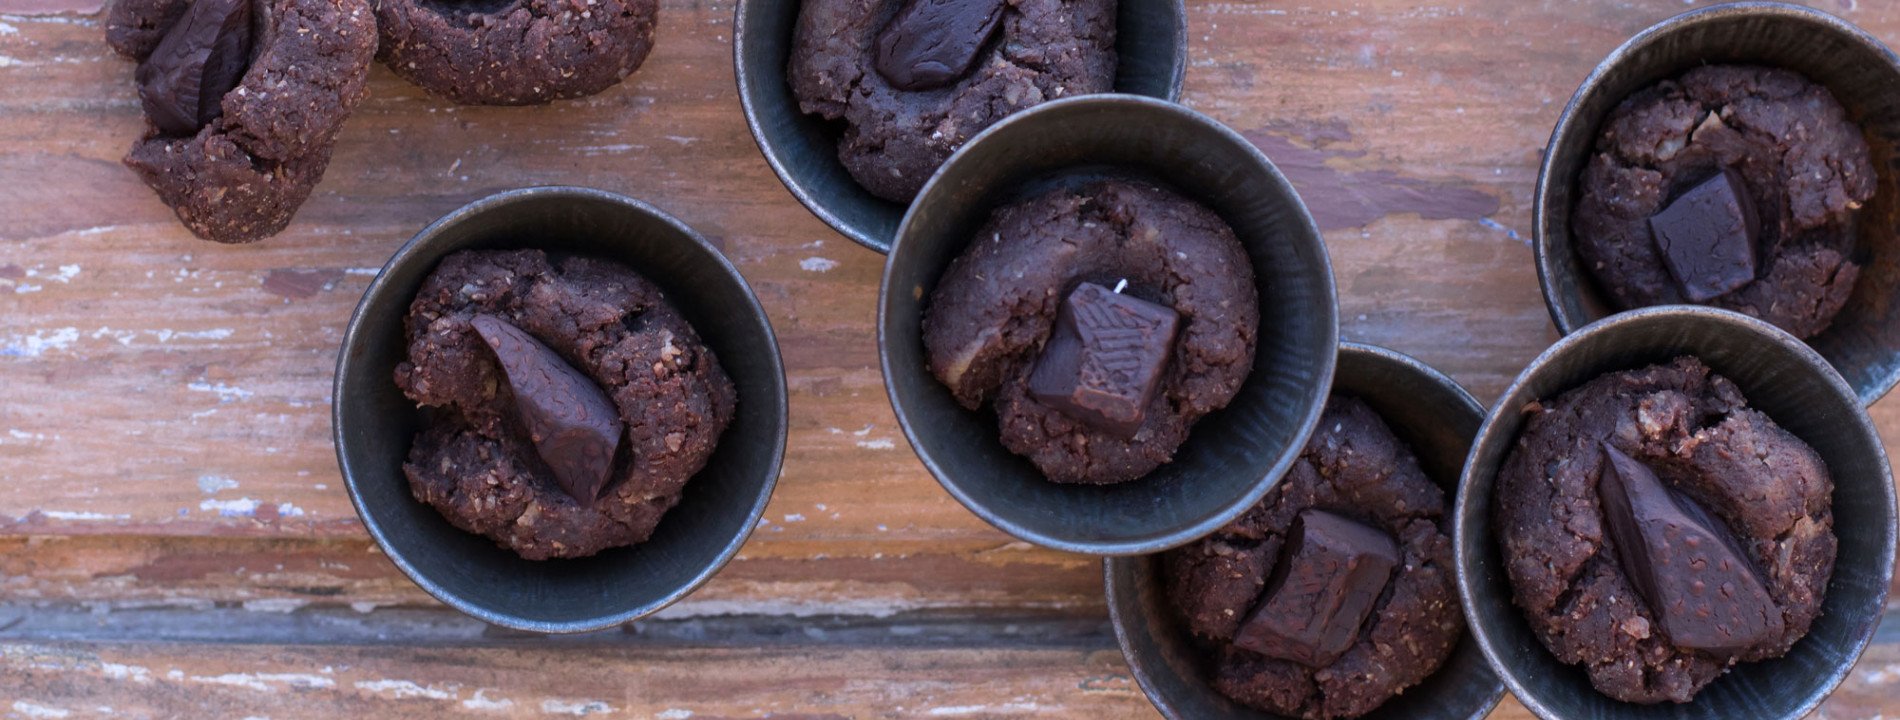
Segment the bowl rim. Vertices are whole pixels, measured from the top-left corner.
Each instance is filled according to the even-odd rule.
[[[1131,625],[1138,619],[1131,616],[1135,609],[1116,600],[1121,582],[1117,577],[1117,571],[1141,562],[1153,562],[1152,556],[1104,557],[1103,568],[1105,596],[1111,626],[1124,659],[1146,698],[1167,720],[1193,720],[1158,699],[1156,670],[1131,651]],[[1342,357],[1348,354],[1360,355],[1402,367],[1455,394],[1475,417],[1484,417],[1488,409],[1463,386],[1451,377],[1411,355],[1376,344],[1342,340],[1338,353]],[[1489,715],[1502,700],[1507,688],[1487,655],[1481,655],[1486,669],[1491,670],[1493,681],[1489,700],[1473,707],[1467,720],[1481,720]],[[1455,486],[1449,489],[1454,496],[1462,493],[1461,477],[1451,479]],[[1455,504],[1448,507],[1446,522],[1455,526]],[[1476,647],[1476,638],[1460,638]],[[1389,698],[1387,703],[1402,698],[1403,693]],[[1261,717],[1272,717],[1270,713],[1261,712]]]
[[[1634,35],[1611,51],[1584,79],[1561,112],[1546,143],[1532,197],[1532,246],[1541,292],[1549,315],[1560,336],[1567,336],[1596,321],[1573,316],[1554,278],[1561,274],[1555,240],[1547,236],[1546,228],[1556,187],[1575,184],[1576,178],[1558,176],[1558,155],[1552,151],[1568,135],[1595,127],[1603,118],[1580,118],[1582,106],[1587,97],[1597,92],[1610,73],[1656,43],[1687,28],[1743,17],[1758,17],[1806,23],[1837,34],[1882,56],[1896,76],[1900,78],[1900,56],[1877,37],[1841,17],[1819,9],[1772,0],[1740,0],[1689,10],[1661,20]],[[1871,405],[1900,385],[1900,365],[1886,375],[1870,384],[1865,394],[1855,391],[1863,406]],[[1576,253],[1570,238],[1562,239],[1564,254]]]
[[[835,232],[872,251],[888,256],[895,241],[895,236],[879,239],[865,229],[848,223],[831,210],[824,200],[808,189],[782,157],[778,146],[769,140],[761,129],[759,115],[766,110],[757,105],[751,89],[759,80],[746,70],[746,37],[754,32],[766,32],[763,28],[750,27],[747,10],[755,4],[789,2],[793,0],[739,0],[734,6],[733,31],[733,60],[735,81],[743,115],[755,145],[785,189],[813,215]],[[1173,3],[1177,20],[1173,32],[1178,50],[1171,62],[1171,75],[1166,101],[1178,101],[1182,95],[1189,58],[1189,31],[1185,0],[1158,0]],[[782,71],[773,76],[783,79]],[[1013,114],[1022,114],[1034,106]],[[975,135],[965,145],[975,141]]]
[[[1523,671],[1504,660],[1495,646],[1503,641],[1493,637],[1479,620],[1478,597],[1485,591],[1465,547],[1497,542],[1496,537],[1474,538],[1467,517],[1492,511],[1489,505],[1478,507],[1468,490],[1479,481],[1477,463],[1489,445],[1514,442],[1519,434],[1501,437],[1499,425],[1518,409],[1507,407],[1513,397],[1526,390],[1534,375],[1573,348],[1603,335],[1625,331],[1630,327],[1686,316],[1704,322],[1727,325],[1757,335],[1759,339],[1788,348],[1854,409],[1852,427],[1879,451],[1876,459],[1887,482],[1882,483],[1889,541],[1893,539],[1896,517],[1900,518],[1890,460],[1878,431],[1853,390],[1826,359],[1805,342],[1765,322],[1736,312],[1700,305],[1658,305],[1609,315],[1559,339],[1525,366],[1490,408],[1466,458],[1454,507],[1454,548],[1456,552],[1456,584],[1467,618],[1467,626],[1486,659],[1519,702],[1540,719],[1561,720],[1565,719],[1519,678]],[[1845,679],[1877,634],[1880,624],[1877,618],[1852,644],[1818,686],[1788,718],[1804,717],[1820,705]],[[1893,582],[1895,549],[1890,541],[1879,564],[1877,583],[1883,607]],[[1485,606],[1491,612],[1519,612],[1507,596]],[[1496,467],[1483,482],[1495,486]]]
[[[549,634],[579,633],[611,628],[651,615],[694,592],[729,563],[756,529],[781,475],[786,448],[789,407],[783,364],[774,328],[748,282],[724,254],[684,222],[644,201],[609,191],[580,186],[548,185],[503,190],[472,201],[431,222],[393,252],[364,291],[352,313],[339,346],[332,386],[331,436],[338,465],[357,517],[380,550],[404,575],[435,599],[478,620],[510,629]],[[559,622],[535,620],[478,606],[439,585],[416,562],[389,546],[382,526],[374,519],[358,489],[359,478],[352,472],[346,458],[348,443],[344,429],[345,388],[353,374],[352,350],[367,341],[362,326],[373,301],[390,292],[388,276],[398,265],[420,261],[420,247],[447,229],[482,214],[553,198],[577,198],[616,206],[660,221],[689,241],[743,291],[747,302],[745,310],[760,321],[779,410],[774,422],[778,430],[761,490],[752,502],[742,529],[692,579],[651,602],[587,619]]]
[[[1110,556],[1148,554],[1184,545],[1210,533],[1232,521],[1277,485],[1299,455],[1298,449],[1317,426],[1325,405],[1323,394],[1297,422],[1298,429],[1290,450],[1265,470],[1258,482],[1209,517],[1169,531],[1131,540],[1086,541],[1048,535],[1006,519],[950,477],[927,452],[892,380],[896,369],[887,348],[890,340],[887,334],[894,270],[899,247],[915,219],[918,203],[911,204],[900,223],[879,284],[876,320],[880,367],[887,396],[901,428],[915,455],[943,488],[973,514],[1015,538],[1040,546],[1072,553]],[[1332,298],[1333,321],[1321,346],[1338,347],[1337,283],[1323,237],[1295,187],[1264,152],[1232,128],[1184,105],[1135,94],[1106,93],[1085,95],[1047,102],[1010,116],[982,131],[960,148],[926,184],[918,198],[932,194],[945,181],[946,171],[989,138],[1025,123],[1042,121],[1043,115],[1063,112],[1072,107],[1102,105],[1106,111],[1123,111],[1134,105],[1138,110],[1171,114],[1246,150],[1245,162],[1257,162],[1273,181],[1272,189],[1284,192],[1299,210],[1299,229],[1317,241],[1319,262],[1324,271],[1323,287]],[[1337,354],[1329,354],[1316,385],[1329,390],[1333,383]]]

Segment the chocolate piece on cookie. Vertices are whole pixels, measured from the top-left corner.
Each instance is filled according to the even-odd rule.
[[[482,314],[474,317],[470,324],[492,350],[510,385],[519,419],[540,456],[567,494],[583,506],[591,506],[608,482],[623,428],[618,410],[594,382],[532,336],[497,316]]]
[[[1095,283],[1082,283],[1067,297],[1029,380],[1030,392],[1036,399],[1080,421],[1125,438],[1138,432],[1170,357],[1179,315],[1169,308],[1117,293]]]
[[[1727,168],[1710,179],[1694,187],[1649,220],[1651,231],[1666,266],[1685,297],[1696,302],[1705,302],[1733,291],[1755,280],[1757,269],[1758,212],[1739,173]]]
[[[1386,533],[1333,513],[1310,508],[1296,518],[1278,567],[1259,602],[1234,636],[1234,645],[1267,656],[1294,661],[1308,667],[1320,668],[1330,665],[1357,640],[1361,628],[1400,561],[1397,547]]]
[[[142,63],[137,76],[148,127],[123,161],[172,208],[185,226],[200,237],[222,243],[249,243],[281,232],[322,177],[341,126],[365,95],[368,66],[376,46],[375,19],[363,0],[199,0],[117,0],[109,10],[107,40],[123,56]]]
[[[378,58],[397,75],[430,92],[458,103],[482,105],[528,105],[593,95],[615,85],[641,66],[653,47],[659,0],[496,0],[485,2],[426,0],[372,0],[381,36]]]

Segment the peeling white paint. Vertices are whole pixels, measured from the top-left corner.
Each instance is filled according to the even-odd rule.
[[[23,700],[14,702],[11,707],[13,711],[25,717],[32,718],[44,718],[53,719],[70,717],[71,712],[65,709],[41,705]]]
[[[501,711],[513,707],[513,701],[505,698],[487,698],[485,689],[477,689],[472,697],[461,702],[462,706],[471,710],[492,711]]]
[[[615,709],[603,701],[595,700],[571,701],[556,699],[548,699],[541,702],[541,709],[546,714],[561,714],[577,716],[612,713]]]
[[[840,263],[823,257],[814,256],[803,259],[800,263],[800,268],[808,272],[825,273],[836,268]]]
[[[316,675],[292,673],[230,673],[216,676],[193,676],[189,678],[192,682],[237,687],[263,692],[275,691],[274,685],[282,685],[293,688],[304,689],[332,689],[337,684],[332,679]]]
[[[879,438],[866,441],[862,440],[856,442],[856,445],[861,448],[873,450],[889,450],[894,449],[895,445],[893,440],[889,438]]]
[[[101,662],[101,672],[106,678],[117,680],[129,680],[142,684],[148,684],[153,682],[149,669],[141,666]]]
[[[988,716],[1015,713],[1036,712],[1042,710],[1043,706],[1033,703],[1008,703],[997,705],[945,706],[932,708],[926,712],[931,716],[952,716],[983,715]]]
[[[294,598],[263,598],[244,601],[241,606],[247,611],[286,614],[290,613],[309,605],[309,600]]]
[[[656,715],[656,720],[687,720],[695,715],[693,711],[682,709],[668,709],[661,712]]]
[[[357,689],[397,699],[423,698],[437,700],[454,700],[459,697],[456,693],[431,686],[423,686],[410,681],[385,679],[373,681],[358,681],[353,684]]]
[[[280,517],[301,517],[306,514],[304,510],[291,503],[283,503],[278,506],[278,513]]]
[[[103,521],[130,520],[130,514],[108,514],[93,512],[77,511],[45,510],[40,513],[49,519],[68,521]]]
[[[27,284],[20,284],[15,286],[14,291],[15,294],[27,294],[39,292],[43,290],[43,286]]]
[[[203,511],[214,511],[225,517],[248,517],[254,515],[259,504],[257,500],[246,497],[233,500],[224,500],[208,499],[201,502],[199,508]]]
[[[49,350],[67,350],[79,337],[79,330],[73,327],[38,330],[31,335],[14,335],[9,337],[4,345],[0,345],[0,356],[31,357],[39,357]]]
[[[212,495],[223,490],[232,489],[239,487],[238,481],[229,477],[214,475],[201,475],[197,480],[197,485],[202,492],[208,495]]]
[[[791,514],[787,514],[783,516],[783,522],[790,523],[802,522],[806,520],[805,515],[797,513],[793,513]]]
[[[202,382],[192,382],[187,385],[188,390],[199,392],[212,393],[217,395],[221,404],[237,400],[247,399],[254,396],[254,392],[239,387],[231,386],[221,383],[214,384]]]

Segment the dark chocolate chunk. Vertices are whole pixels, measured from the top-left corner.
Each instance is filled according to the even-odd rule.
[[[251,0],[194,0],[176,24],[172,26],[136,71],[140,99],[148,117],[163,134],[170,136],[191,136],[222,114],[221,99],[239,84],[252,59],[253,32]]]
[[[947,85],[966,75],[975,64],[981,50],[1000,27],[1006,0],[910,0],[884,29],[877,41],[875,64],[877,71],[896,88],[909,91],[929,90]]]
[[[591,506],[607,484],[623,427],[616,408],[597,384],[535,338],[506,321],[490,315],[477,315],[471,323],[495,354],[512,388],[519,417],[527,429],[538,454],[547,464],[566,493],[584,506]]]
[[[1246,650],[1316,668],[1328,667],[1355,643],[1364,623],[1400,561],[1398,547],[1385,532],[1324,510],[1310,509],[1299,514],[1289,534],[1282,557],[1260,600],[1234,637],[1234,644]]]
[[[1734,654],[1783,635],[1783,615],[1723,523],[1686,496],[1664,485],[1650,468],[1605,443],[1606,462],[1597,486],[1611,540],[1621,567],[1652,613],[1663,635],[1675,646],[1722,655]]]
[[[1681,196],[1649,221],[1651,233],[1668,269],[1684,296],[1694,302],[1705,302],[1738,289],[1755,280],[1757,268],[1758,213],[1741,176],[1734,169],[1726,169]]]
[[[1066,298],[1028,384],[1034,398],[1085,424],[1125,437],[1133,437],[1145,420],[1145,409],[1156,391],[1171,351],[1180,316],[1173,309],[1112,291],[1100,285],[1084,282]]]

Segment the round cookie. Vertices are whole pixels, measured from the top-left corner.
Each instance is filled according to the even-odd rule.
[[[1453,556],[1444,493],[1424,475],[1412,453],[1368,406],[1353,397],[1332,396],[1317,430],[1280,486],[1238,520],[1198,542],[1164,554],[1162,562],[1167,596],[1192,633],[1211,646],[1213,684],[1222,694],[1262,711],[1311,719],[1350,718],[1365,714],[1437,671],[1463,634],[1464,624],[1453,581]],[[1403,559],[1349,651],[1321,669],[1248,651],[1229,643],[1267,585],[1290,529],[1301,512],[1315,508],[1357,518],[1392,535]]]
[[[222,115],[190,136],[166,136],[151,121],[123,161],[172,208],[184,225],[201,238],[226,243],[249,243],[281,232],[321,179],[344,121],[365,96],[369,64],[376,47],[375,20],[365,0],[257,0],[263,19],[257,53],[236,88],[221,98]],[[164,34],[180,19],[188,4],[179,0],[117,0],[110,9],[107,24],[107,42],[125,58],[142,62],[154,52]]]
[[[483,105],[529,105],[595,94],[620,82],[643,63],[653,46],[658,9],[658,0],[484,0],[472,4],[450,0],[372,0],[382,39],[378,57],[398,75],[432,93],[459,103]]]
[[[1056,189],[997,211],[940,279],[923,321],[923,338],[930,370],[966,408],[976,410],[994,401],[1003,445],[1028,458],[1052,481],[1103,484],[1137,479],[1170,460],[1197,420],[1229,403],[1251,371],[1259,320],[1258,299],[1250,260],[1230,229],[1214,212],[1174,193],[1143,183],[1108,179],[1076,189]],[[1028,390],[1028,378],[1067,293],[1083,281],[1113,287],[1125,279],[1128,294],[1173,308],[1182,318],[1172,354],[1137,434],[1123,438],[1091,428],[1036,400]]]
[[[1791,71],[1747,66],[1705,66],[1630,96],[1605,120],[1596,153],[1582,174],[1573,232],[1581,258],[1613,300],[1624,309],[1685,302],[1651,236],[1648,220],[1693,185],[1731,167],[1739,172],[1760,216],[1756,280],[1708,303],[1760,318],[1805,339],[1824,331],[1848,299],[1857,280],[1855,211],[1872,197],[1877,180],[1865,136],[1827,89]]]
[[[918,92],[898,89],[874,68],[879,36],[908,0],[803,0],[787,74],[801,111],[845,122],[838,148],[839,160],[861,186],[877,197],[900,203],[910,202],[937,168],[968,139],[1008,115],[1048,100],[1113,90],[1116,71],[1116,0],[1014,0],[1003,7],[1000,31],[981,52],[972,71],[947,86]]]
[[[1808,446],[1747,405],[1738,388],[1694,358],[1684,356],[1666,365],[1604,375],[1529,410],[1532,414],[1500,472],[1494,512],[1514,600],[1541,641],[1563,663],[1581,665],[1599,692],[1630,703],[1686,702],[1733,663],[1781,656],[1806,632],[1819,611],[1836,552],[1830,504],[1832,482],[1824,463]],[[1744,556],[1754,562],[1785,622],[1784,634],[1727,658],[1677,647],[1656,631],[1655,618],[1610,548],[1596,484],[1606,464],[1605,443],[1650,467],[1663,480],[1710,512],[1733,533]]]
[[[541,251],[465,251],[447,257],[425,281],[405,319],[408,358],[396,368],[395,380],[407,396],[430,411],[404,466],[415,498],[436,508],[456,527],[488,537],[528,559],[588,556],[605,549],[644,541],[677,500],[685,483],[704,466],[735,412],[735,390],[730,380],[687,322],[667,303],[658,287],[619,264],[581,258],[550,259]],[[562,491],[520,424],[508,382],[491,351],[470,325],[476,314],[498,316],[534,336],[599,385],[619,411],[625,429],[608,490],[589,508]]]

